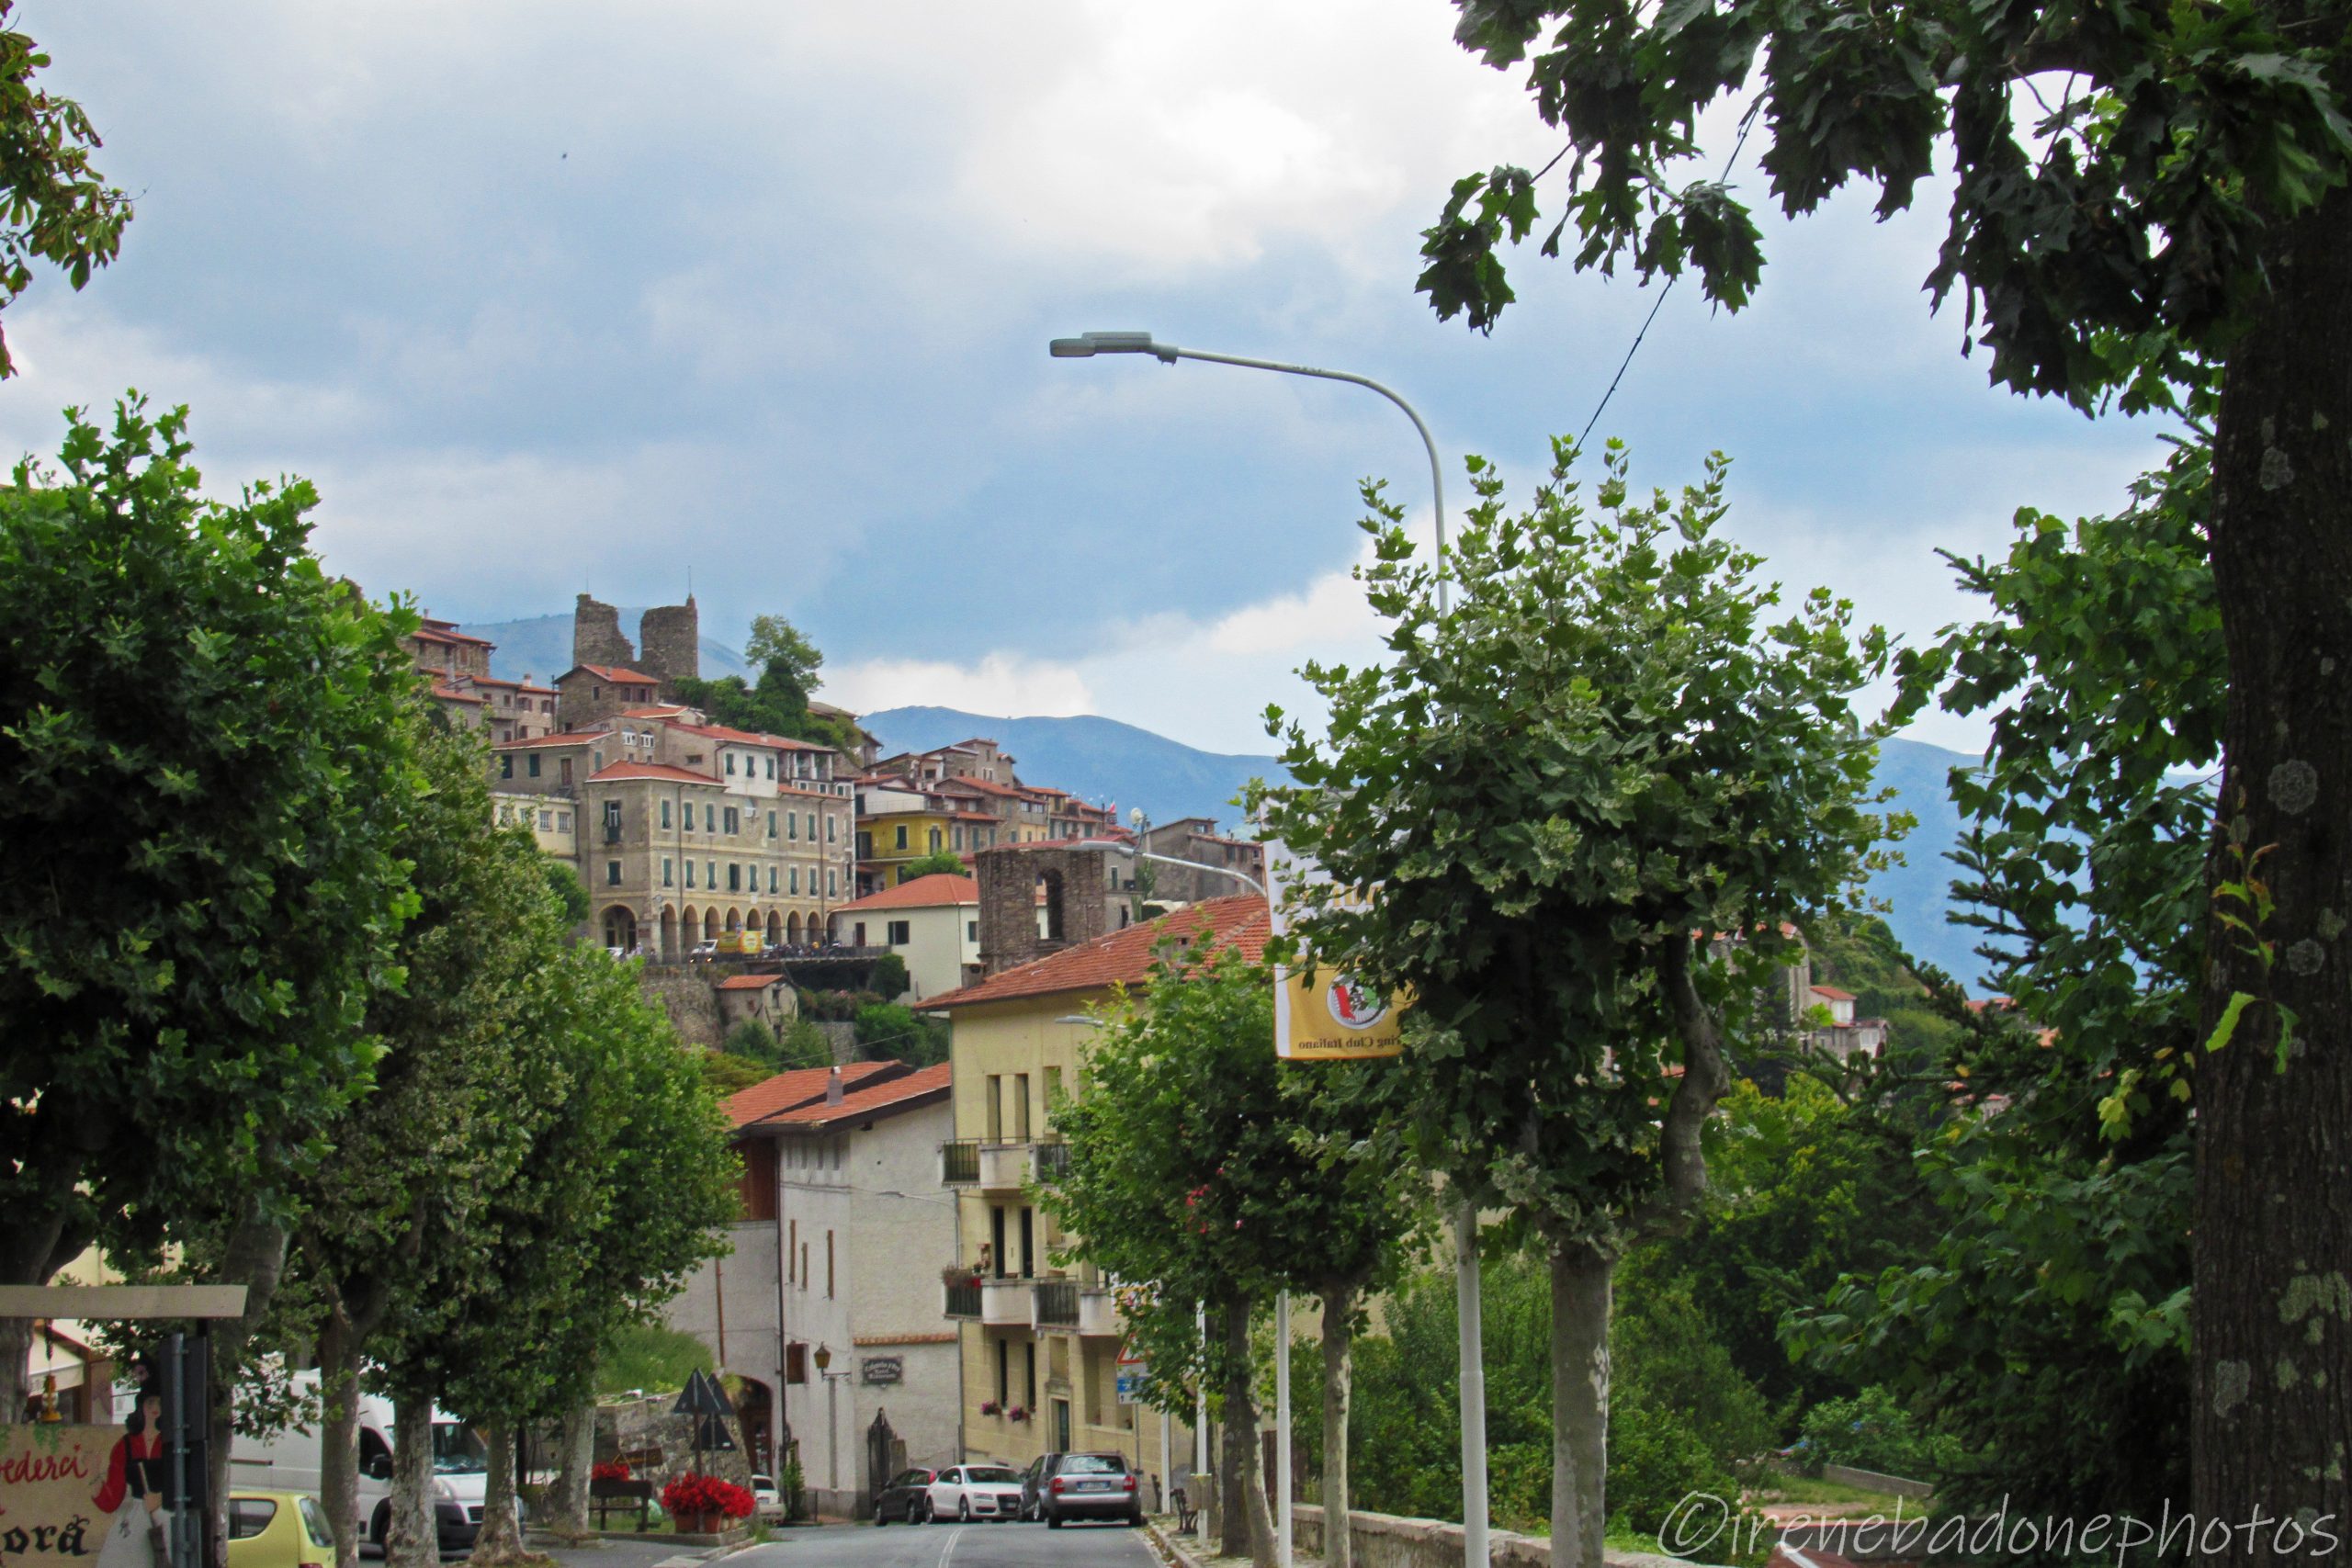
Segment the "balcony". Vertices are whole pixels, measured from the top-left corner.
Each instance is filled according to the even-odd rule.
[[[984,1326],[1016,1328],[1034,1327],[1035,1280],[1016,1277],[983,1278],[979,1291],[979,1320]]]
[[[1117,1302],[1108,1287],[1095,1286],[1079,1289],[1075,1325],[1082,1337],[1119,1337],[1123,1331]]]
[[[979,1145],[977,1185],[982,1191],[1019,1191],[1026,1185],[1031,1170],[1031,1145],[1025,1143],[984,1143]]]
[[[956,1140],[941,1145],[942,1176],[943,1184],[951,1186],[975,1184],[979,1177],[981,1145],[978,1140]]]
[[[1035,1307],[1036,1327],[1078,1329],[1081,1320],[1080,1292],[1076,1281],[1065,1279],[1047,1279],[1036,1281]]]
[[[982,1314],[982,1288],[978,1280],[944,1283],[944,1316],[953,1319],[980,1320]]]
[[[1069,1158],[1069,1145],[1057,1139],[1035,1145],[1035,1165],[1036,1179],[1040,1185],[1053,1185],[1058,1183],[1067,1173]]]

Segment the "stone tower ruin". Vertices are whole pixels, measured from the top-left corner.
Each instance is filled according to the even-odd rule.
[[[676,682],[699,679],[699,640],[698,610],[691,593],[682,605],[653,607],[645,611],[639,629],[641,647],[639,668],[661,682],[661,696],[666,701],[677,700]]]
[[[1001,846],[980,852],[974,857],[978,888],[979,962],[984,975],[989,975],[1103,936],[1117,927],[1108,893],[1110,866],[1106,851],[1034,844]],[[1041,887],[1044,895],[1042,922],[1039,917]]]
[[[592,664],[624,669],[631,667],[636,656],[629,642],[620,630],[619,610],[583,592],[577,596],[574,617],[572,660],[574,666]]]

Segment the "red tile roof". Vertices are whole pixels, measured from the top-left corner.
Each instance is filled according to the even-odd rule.
[[[821,1097],[781,1113],[762,1119],[762,1126],[818,1129],[846,1121],[866,1119],[886,1111],[913,1109],[922,1102],[945,1100],[951,1086],[952,1064],[944,1063],[850,1090],[845,1080],[843,1100],[838,1104],[828,1104]]]
[[[1851,1001],[1858,999],[1857,994],[1833,986],[1815,984],[1810,987],[1815,996],[1833,1000]]]
[[[741,974],[729,976],[718,981],[716,988],[721,990],[748,990],[765,989],[777,985],[788,983],[788,977],[781,974]]]
[[[502,750],[587,743],[593,740],[609,739],[609,732],[600,728],[592,730],[569,731],[493,743],[493,750]]]
[[[432,694],[436,700],[481,705],[486,700],[476,694],[457,689],[447,684],[437,682],[434,685]]]
[[[749,732],[723,726],[674,722],[671,728],[727,743],[769,747],[800,750],[827,751],[833,750],[831,746],[761,732]]]
[[[859,912],[886,909],[978,904],[977,883],[973,878],[952,874],[935,873],[915,878],[835,908],[837,913]]]
[[[687,769],[663,764],[625,761],[609,764],[591,776],[590,783],[621,782],[630,780],[653,780],[721,787],[719,781]]]
[[[436,621],[425,619],[413,635],[421,641],[458,643],[492,648],[497,646],[489,639],[455,630],[455,623]]]
[[[738,1092],[728,1100],[726,1109],[730,1122],[738,1130],[825,1096],[831,1068],[816,1067],[786,1071]],[[854,1062],[840,1068],[844,1088],[884,1077],[895,1077],[910,1071],[903,1064],[896,1062]]]
[[[1245,959],[1256,962],[1271,931],[1267,902],[1253,894],[1211,899],[992,976],[971,986],[919,1004],[925,1010],[1104,988],[1115,984],[1138,985],[1148,981],[1155,945],[1167,937],[1191,934],[1205,929],[1217,946],[1235,946]]]
[[[658,686],[659,682],[655,677],[639,671],[592,664],[581,664],[555,678],[560,682],[573,674],[584,672],[611,683],[624,684],[638,683]]]
[[[627,718],[645,719],[668,718],[690,711],[684,705],[659,705],[628,709],[620,716]]]

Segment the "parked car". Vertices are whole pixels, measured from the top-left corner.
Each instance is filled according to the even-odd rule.
[[[755,1517],[765,1522],[782,1522],[786,1517],[786,1505],[772,1478],[766,1475],[754,1473],[750,1478],[755,1506]]]
[[[1137,1479],[1118,1452],[1049,1452],[1034,1462],[1024,1479],[1024,1517],[1043,1518],[1049,1527],[1057,1529],[1070,1518],[1118,1518],[1134,1527],[1142,1524],[1143,1511]]]
[[[233,1490],[229,1498],[227,1556],[229,1568],[329,1568],[335,1559],[331,1527],[322,1507],[312,1498],[298,1492]]]
[[[878,1527],[897,1521],[913,1524],[926,1521],[930,1487],[940,1472],[931,1468],[916,1468],[903,1472],[877,1493],[875,1502],[874,1522]]]
[[[970,1464],[947,1468],[939,1472],[927,1491],[928,1517],[935,1521],[956,1520],[963,1523],[981,1520],[1010,1522],[1020,1518],[1022,1490],[1020,1477],[1007,1466],[997,1464]]]
[[[716,940],[707,940],[697,943],[689,950],[687,956],[688,962],[707,962],[715,959],[718,952],[718,945]]]

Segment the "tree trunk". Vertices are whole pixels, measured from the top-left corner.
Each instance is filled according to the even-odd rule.
[[[248,1348],[273,1303],[285,1269],[289,1236],[288,1227],[268,1216],[258,1195],[247,1198],[223,1252],[216,1281],[246,1286],[245,1308],[240,1317],[215,1321],[210,1329],[210,1406],[208,1415],[207,1500],[211,1520],[211,1568],[226,1568],[230,1479],[236,1385],[244,1369]]]
[[[347,1316],[340,1309],[328,1313],[322,1329],[319,1347],[322,1404],[321,1439],[321,1502],[334,1533],[335,1568],[356,1568],[360,1540],[368,1523],[358,1517],[357,1442],[360,1356]]]
[[[2337,187],[2309,216],[2277,227],[2266,254],[2269,288],[2228,360],[2216,430],[2211,549],[2230,667],[2224,779],[2210,881],[2216,910],[2256,923],[2256,911],[2222,893],[2222,884],[2245,881],[2241,848],[2274,903],[2254,942],[2209,919],[2203,1025],[2212,1030],[2235,993],[2253,997],[2224,1047],[2197,1055],[2191,1503],[2199,1520],[2352,1514],[2352,194]],[[2293,1546],[2292,1525],[2215,1554],[2198,1549],[2207,1562],[2239,1561]],[[2276,1061],[2283,1008],[2296,1016],[2281,1072]]]
[[[517,1480],[515,1427],[511,1420],[492,1420],[488,1427],[488,1460],[483,1512],[470,1562],[481,1565],[510,1564],[526,1556],[514,1505]]]
[[[559,1469],[539,1507],[548,1530],[575,1540],[588,1534],[588,1503],[594,1452],[595,1406],[592,1399],[567,1411],[562,1424]],[[785,1482],[780,1451],[775,1477],[781,1490]]]
[[[1607,1515],[1605,1491],[1611,1364],[1609,1348],[1613,1259],[1586,1246],[1558,1245],[1550,1255],[1552,1307],[1551,1352],[1554,1444],[1551,1503],[1551,1562],[1557,1568],[1601,1568]]]
[[[1322,1292],[1322,1346],[1324,1382],[1322,1417],[1324,1541],[1323,1560],[1327,1568],[1352,1568],[1352,1544],[1349,1518],[1351,1505],[1348,1450],[1351,1383],[1352,1329],[1350,1321],[1356,1292],[1349,1285],[1334,1285]]]
[[[393,1433],[394,1474],[385,1561],[387,1568],[439,1568],[439,1550],[434,1495],[432,1400],[428,1397],[403,1395],[396,1399]]]
[[[1221,1553],[1229,1556],[1250,1556],[1257,1568],[1272,1568],[1273,1529],[1261,1466],[1260,1442],[1252,1387],[1250,1334],[1252,1304],[1246,1296],[1226,1304],[1225,1430],[1225,1471],[1219,1484]]]

